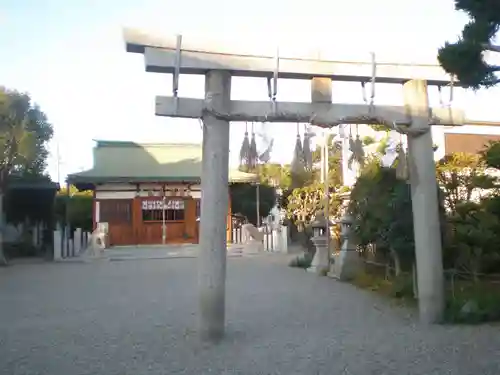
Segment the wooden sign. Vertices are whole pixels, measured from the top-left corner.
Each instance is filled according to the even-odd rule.
[[[143,200],[142,203],[142,210],[162,210],[163,208],[163,200]],[[165,205],[165,210],[184,210],[184,200],[167,200]]]

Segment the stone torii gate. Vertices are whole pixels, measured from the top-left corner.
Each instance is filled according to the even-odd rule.
[[[445,86],[450,84],[450,78],[438,65],[426,65],[318,60],[315,55],[290,56],[281,51],[273,51],[262,47],[262,51],[252,51],[228,46],[200,43],[197,39],[178,36],[159,38],[126,28],[124,35],[127,52],[144,54],[146,72],[173,73],[173,96],[156,96],[156,115],[161,116],[203,119],[202,187],[200,249],[198,257],[199,313],[199,328],[202,339],[217,340],[224,335],[226,259],[226,232],[230,121],[279,122],[305,122],[324,127],[330,127],[342,124],[383,124],[408,135],[410,164],[412,168],[411,184],[417,268],[419,307],[421,320],[428,323],[440,322],[444,308],[442,251],[438,211],[438,200],[430,125],[463,125],[465,121],[464,112],[449,108],[429,108],[427,85]],[[381,106],[332,103],[332,81],[373,82],[374,78],[379,83],[403,84],[405,106]],[[230,100],[231,76],[264,77],[268,79],[269,102]],[[311,103],[276,102],[279,77],[311,80]],[[179,74],[205,74],[205,99],[180,98],[177,94]]]

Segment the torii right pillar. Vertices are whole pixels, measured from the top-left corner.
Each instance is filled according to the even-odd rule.
[[[438,198],[438,184],[436,178],[432,136],[428,119],[430,114],[427,87],[427,82],[423,80],[410,80],[403,87],[405,106],[412,119],[411,128],[417,130],[428,128],[428,132],[418,135],[408,136],[408,144],[410,161],[409,165],[412,201],[417,273],[419,313],[421,322],[426,323],[438,323],[442,321],[444,312],[444,283],[442,253],[442,245]]]

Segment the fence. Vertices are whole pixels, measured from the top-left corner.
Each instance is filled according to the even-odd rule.
[[[27,241],[31,243],[34,248],[39,249],[49,240],[46,234],[47,224],[43,222],[39,222],[33,223],[25,222],[14,224],[8,223],[4,226],[2,231],[3,239],[3,243],[7,245],[13,245],[22,243]]]
[[[78,257],[88,246],[91,240],[91,233],[87,232],[83,232],[81,228],[76,228],[72,233],[68,227],[64,228],[58,227],[53,234],[54,260],[58,260],[67,258]]]
[[[264,225],[258,229],[263,235],[263,245],[264,251],[273,252],[279,252],[288,253],[288,235],[289,235],[287,226],[280,226],[277,228],[270,225]],[[243,244],[245,239],[243,233],[241,225],[233,228],[231,238],[231,243],[236,244]]]

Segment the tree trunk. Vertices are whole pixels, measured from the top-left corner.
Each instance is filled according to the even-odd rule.
[[[395,276],[398,277],[401,273],[401,263],[399,255],[393,248],[390,249],[391,257],[393,258],[395,271]]]
[[[472,279],[475,284],[477,284],[480,282],[480,278],[479,276],[481,269],[481,262],[480,257],[476,255],[475,257],[474,254],[471,263],[471,273]]]
[[[4,219],[3,204],[3,193],[0,193],[0,266],[7,266],[8,264],[4,251],[4,243],[3,239],[4,227],[3,217]]]

